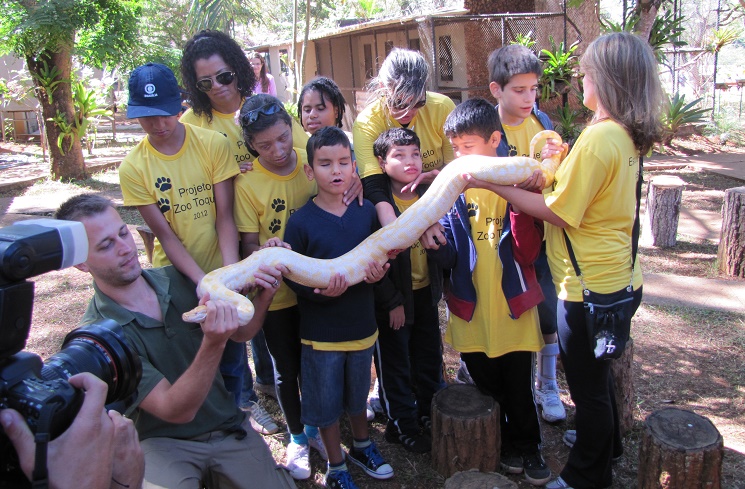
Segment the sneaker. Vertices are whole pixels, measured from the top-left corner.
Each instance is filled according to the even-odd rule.
[[[266,384],[254,383],[254,388],[253,386],[255,392],[260,393],[277,400],[277,396],[276,389],[275,385],[271,384]]]
[[[545,485],[545,489],[573,489],[560,477],[558,477],[558,478],[554,480],[549,482]]]
[[[258,402],[250,402],[248,408],[250,415],[250,423],[254,430],[259,433],[265,435],[270,435],[278,432],[279,428],[270,415]]]
[[[519,455],[507,453],[503,453],[500,458],[500,463],[502,468],[506,473],[511,474],[519,474],[523,472],[523,458]]]
[[[348,460],[362,468],[370,476],[377,479],[387,479],[393,477],[394,473],[392,468],[383,458],[373,441],[369,446],[363,449],[352,448],[349,452]]]
[[[554,385],[553,388],[546,386],[544,388],[535,390],[536,402],[542,406],[542,416],[547,422],[552,423],[558,422],[566,419],[566,412],[562,402],[559,396],[559,391]]]
[[[367,421],[372,421],[375,417],[375,412],[370,402],[367,402],[366,407],[366,415]]]
[[[337,489],[358,489],[358,487],[347,470],[329,472],[325,477],[324,483],[326,488]]]
[[[420,432],[412,433],[402,433],[390,422],[386,427],[384,435],[386,441],[390,443],[401,444],[408,451],[421,454],[430,452],[432,444],[430,437],[425,434]]]
[[[551,473],[540,453],[536,452],[537,453],[526,454],[522,457],[523,461],[524,474],[526,481],[533,485],[541,486],[547,483],[551,477]]]
[[[381,414],[385,414],[384,410],[380,401],[379,390],[379,382],[377,378],[374,385],[374,386],[368,398],[368,406],[371,407],[374,413]]]
[[[287,447],[286,452],[286,467],[293,479],[300,480],[309,478],[311,473],[309,455],[309,446],[290,442]]]
[[[328,454],[320,434],[318,431],[314,437],[308,436],[309,446],[317,451],[322,458],[326,461],[328,461]]]

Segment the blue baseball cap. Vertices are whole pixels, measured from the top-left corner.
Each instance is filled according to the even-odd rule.
[[[129,78],[129,98],[127,110],[127,118],[134,118],[156,116],[171,116],[178,115],[182,110],[182,102],[181,91],[173,72],[165,65],[154,63],[148,63],[133,70]]]

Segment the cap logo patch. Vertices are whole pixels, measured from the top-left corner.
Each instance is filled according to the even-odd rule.
[[[144,86],[145,93],[144,97],[158,97],[157,93],[155,93],[156,89],[155,85],[151,83],[149,83]]]

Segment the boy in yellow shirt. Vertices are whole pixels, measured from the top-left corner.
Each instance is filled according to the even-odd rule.
[[[508,45],[493,51],[488,58],[488,67],[490,74],[490,91],[498,102],[497,108],[502,126],[502,137],[497,149],[497,156],[525,156],[540,160],[541,145],[536,146],[536,154],[529,155],[530,142],[534,135],[543,130],[553,129],[553,125],[547,115],[536,108],[535,103],[539,79],[543,72],[540,61],[527,47],[516,45]],[[535,264],[536,274],[546,299],[538,307],[539,320],[545,344],[538,354],[538,364],[535,389],[536,400],[541,406],[542,417],[549,422],[559,422],[566,418],[565,409],[560,398],[556,375],[556,360],[559,353],[556,313],[557,296],[548,265],[544,240]]]
[[[532,389],[533,354],[544,346],[535,306],[544,299],[532,264],[539,253],[542,237],[542,223],[515,208],[496,194],[482,187],[479,181],[471,179],[471,184],[459,197],[454,206],[440,222],[444,226],[447,243],[427,253],[443,267],[451,269],[447,301],[450,312],[445,340],[460,353],[476,386],[494,398],[500,405],[502,446],[501,461],[503,469],[510,473],[524,473],[527,481],[535,485],[544,485],[550,478],[551,473],[541,455],[541,432]],[[445,129],[457,157],[469,154],[493,156],[501,138],[498,113],[485,99],[470,99],[458,106],[447,118]]]

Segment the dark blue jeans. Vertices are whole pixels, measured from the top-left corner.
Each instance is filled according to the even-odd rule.
[[[559,300],[557,306],[558,332],[561,358],[571,396],[576,408],[575,418],[577,439],[570,452],[567,463],[561,473],[561,477],[573,488],[580,489],[609,487],[612,483],[612,457],[622,455],[622,446],[612,377],[610,372],[611,361],[596,360],[592,351],[586,327],[584,306],[582,302],[571,302]],[[642,287],[634,292],[634,311],[638,308],[642,297]]]
[[[244,384],[244,374],[247,364],[246,344],[243,342],[236,342],[228,340],[224,349],[219,368],[222,375],[225,386],[229,392],[233,394],[237,405],[240,406],[242,389]],[[253,392],[253,383],[250,368],[248,371],[248,379],[251,379],[251,392]]]

